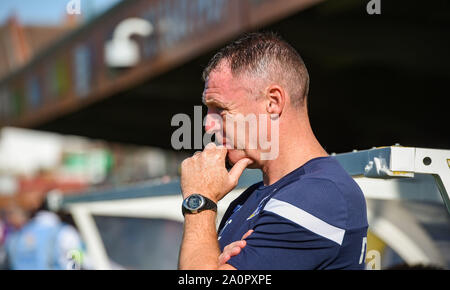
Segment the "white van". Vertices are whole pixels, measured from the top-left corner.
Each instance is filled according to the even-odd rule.
[[[366,198],[369,223],[366,262],[366,269],[388,269],[400,265],[404,268],[414,266],[450,269],[450,204],[449,200],[450,178],[450,150],[429,149],[394,146],[373,149],[333,155],[360,186]],[[52,199],[54,209],[63,211],[71,215],[85,242],[89,267],[96,269],[176,269],[183,228],[179,179],[165,183],[157,180],[106,190],[100,190]],[[259,170],[246,170],[240,179],[238,186],[218,204],[218,224],[229,203],[249,186],[263,179]]]

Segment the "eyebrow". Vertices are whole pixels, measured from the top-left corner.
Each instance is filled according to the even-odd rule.
[[[207,102],[205,95],[207,94],[202,94],[202,103],[206,106],[210,105],[214,105],[214,106],[222,108],[226,108],[226,104],[221,101],[213,97],[214,98],[210,98]]]

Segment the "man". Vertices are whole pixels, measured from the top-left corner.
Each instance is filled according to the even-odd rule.
[[[3,238],[0,238],[0,269],[8,269],[9,265],[8,256],[6,245],[7,240],[16,232],[20,231],[20,230],[28,221],[30,217],[27,211],[13,200],[10,200],[7,205],[5,212],[5,222],[2,228],[0,225],[0,231],[3,230],[3,231],[0,235]],[[0,223],[2,222],[0,219]]]
[[[313,134],[308,117],[307,106],[309,75],[301,57],[290,45],[272,33],[252,33],[230,44],[218,52],[212,59],[204,72],[205,87],[202,99],[209,109],[205,127],[208,132],[216,131],[216,141],[226,146],[207,145],[204,150],[183,161],[181,171],[181,187],[183,195],[184,231],[179,260],[179,269],[364,269],[367,222],[365,201],[361,190],[334,158],[328,156]],[[279,146],[277,157],[270,159],[260,157],[269,150],[259,145],[255,148],[249,148],[249,133],[245,131],[245,141],[229,129],[237,126],[226,126],[238,116],[269,116],[277,121],[277,127],[270,123],[267,134],[273,146]],[[216,204],[235,187],[242,172],[246,167],[262,169],[263,181],[252,186],[232,202],[224,216],[217,233],[215,228]],[[233,165],[230,171],[226,170],[226,161]],[[218,129],[217,116],[222,118]],[[245,241],[235,243],[244,236]]]

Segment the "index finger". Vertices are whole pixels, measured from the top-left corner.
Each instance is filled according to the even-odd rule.
[[[207,144],[204,149],[206,150],[210,150],[215,148],[217,147],[215,143],[213,142],[211,142]]]
[[[213,142],[210,142],[205,146],[204,151],[212,152],[218,152],[221,158],[225,159],[228,150],[227,150],[225,146],[221,145],[217,145]]]
[[[241,240],[244,240],[245,239],[252,234],[254,230],[251,229],[248,231],[243,235]]]

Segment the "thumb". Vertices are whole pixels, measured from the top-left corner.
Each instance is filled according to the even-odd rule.
[[[229,172],[230,181],[234,184],[238,184],[237,183],[245,168],[253,162],[251,159],[247,158],[243,158],[236,162]]]

